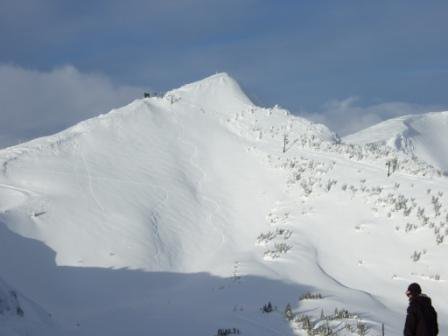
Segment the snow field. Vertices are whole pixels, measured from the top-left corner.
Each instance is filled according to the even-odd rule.
[[[410,281],[418,281],[432,298],[439,313],[443,335],[448,308],[443,300],[447,293],[445,280],[448,276],[444,260],[447,250],[446,231],[448,219],[448,186],[445,178],[434,168],[403,153],[377,145],[347,145],[325,127],[291,115],[279,107],[268,109],[254,106],[232,79],[223,73],[156,97],[135,101],[125,107],[81,123],[61,133],[1,151],[0,202],[0,256],[2,277],[52,315],[52,325],[40,322],[46,331],[34,331],[35,335],[51,334],[58,324],[65,335],[140,335],[153,332],[162,335],[215,335],[218,329],[237,328],[245,335],[306,335],[304,322],[308,317],[316,330],[327,324],[340,335],[356,335],[359,325],[367,326],[369,335],[378,335],[381,322],[386,324],[386,335],[401,335],[406,301],[403,292]],[[277,311],[264,315],[259,309],[270,300]],[[10,322],[19,335],[34,330],[28,323],[18,328]],[[292,319],[288,322],[282,314],[287,303],[292,305]],[[400,163],[388,177],[386,163],[393,159]],[[347,312],[334,316],[335,310]]]

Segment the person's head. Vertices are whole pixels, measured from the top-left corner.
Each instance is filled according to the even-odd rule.
[[[415,297],[421,294],[422,292],[420,285],[417,283],[411,283],[408,287],[406,293],[406,295],[410,298]]]

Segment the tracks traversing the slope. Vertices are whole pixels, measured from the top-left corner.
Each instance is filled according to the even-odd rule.
[[[225,216],[223,215],[223,211],[220,205],[213,199],[205,195],[203,188],[203,184],[209,179],[207,174],[196,161],[199,155],[199,150],[197,146],[190,141],[186,139],[185,133],[185,128],[177,119],[175,115],[174,115],[172,120],[180,129],[178,136],[179,141],[183,143],[188,147],[192,149],[192,153],[189,159],[189,164],[198,171],[201,177],[196,183],[196,187],[198,196],[205,202],[209,203],[215,209],[214,213],[210,212],[208,213],[207,220],[213,230],[219,234],[221,240],[218,246],[222,246],[224,244],[225,238],[221,231],[213,224],[217,224],[213,220],[214,217],[223,221],[225,221]],[[193,107],[198,108],[203,111],[202,107],[199,107],[191,103],[188,103]],[[171,110],[172,113],[176,113],[175,111]]]
[[[164,188],[151,184],[144,184],[128,179],[124,179],[105,177],[97,177],[92,174],[84,154],[79,144],[76,147],[81,159],[85,174],[80,175],[86,177],[87,179],[89,193],[94,202],[100,210],[106,223],[110,216],[110,215],[99,199],[94,189],[94,181],[113,181],[140,186],[150,187],[155,192],[153,193],[163,195],[162,197],[151,210],[150,220],[151,224],[151,229],[155,238],[156,242],[153,246],[156,253],[152,256],[160,266],[164,247],[163,239],[161,238],[157,214],[157,210],[161,207],[165,205],[168,198],[168,194]],[[67,173],[61,172],[61,174],[69,174]],[[78,171],[74,173],[78,175]],[[128,231],[129,227],[125,230]]]
[[[95,194],[92,183],[92,178],[90,172],[90,170],[87,164],[84,153],[81,148],[78,148],[78,151],[81,157],[82,163],[83,161],[83,166],[85,170],[87,176],[89,189],[89,192],[91,196],[95,203],[104,215],[106,216],[106,212],[105,209],[101,203],[100,203]]]

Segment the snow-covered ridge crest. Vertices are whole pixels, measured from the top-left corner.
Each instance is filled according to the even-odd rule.
[[[338,136],[324,125],[316,123],[295,115],[277,105],[271,108],[267,108],[255,106],[249,98],[243,91],[237,81],[224,72],[215,74],[201,80],[187,84],[167,92],[161,97],[154,97],[147,99],[137,99],[125,106],[111,110],[107,113],[86,120],[53,135],[46,136],[4,149],[0,149],[0,158],[3,162],[3,173],[8,163],[27,153],[49,150],[54,151],[64,150],[71,147],[73,142],[81,135],[109,127],[112,132],[125,132],[126,128],[121,126],[134,118],[138,120],[141,113],[147,113],[155,115],[163,110],[171,110],[171,105],[181,102],[184,110],[192,110],[192,113],[207,111],[216,115],[219,120],[228,122],[235,118],[241,121],[245,111],[250,111],[254,116],[245,120],[246,127],[258,131],[257,122],[265,123],[263,116],[274,116],[269,122],[275,124],[279,122],[288,126],[283,127],[291,129],[293,124],[296,131],[306,138],[315,137],[324,141],[339,142]]]
[[[433,165],[442,169],[448,170],[448,136],[448,112],[434,112],[416,115],[407,115],[385,121],[343,138],[344,142],[356,144],[382,144],[401,152],[411,156],[415,156]]]

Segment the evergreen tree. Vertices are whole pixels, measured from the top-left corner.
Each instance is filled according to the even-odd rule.
[[[293,313],[291,305],[288,303],[286,306],[285,310],[284,311],[284,315],[287,320],[290,321],[294,318],[294,313]]]

